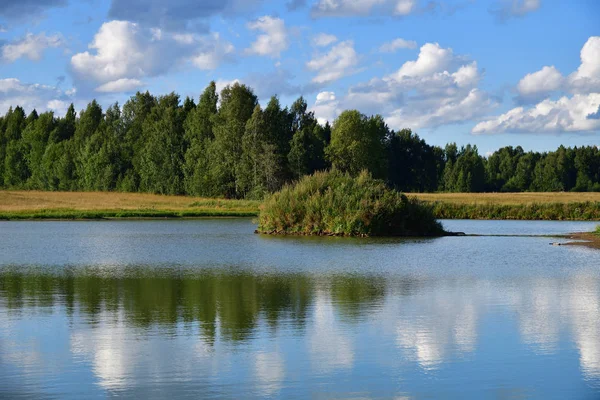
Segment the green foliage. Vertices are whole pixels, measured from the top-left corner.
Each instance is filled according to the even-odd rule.
[[[409,129],[403,129],[392,136],[389,146],[389,163],[388,180],[390,184],[398,190],[414,192],[428,192],[436,190],[444,167],[444,155],[442,149],[427,145],[425,141],[421,139]]]
[[[383,181],[373,179],[370,173],[364,171],[356,177],[336,170],[328,172],[318,172],[311,176],[306,176],[294,185],[285,187],[265,200],[260,210],[258,231],[264,233],[319,235],[368,236],[436,236],[444,233],[440,224],[436,221],[428,207],[415,199],[409,199],[397,191],[387,188]]]
[[[243,189],[240,184],[240,163],[242,156],[242,142],[247,122],[251,117],[258,102],[257,98],[249,87],[236,83],[231,86],[227,86],[221,93],[221,102],[220,107],[214,119],[214,132],[215,138],[209,149],[210,155],[210,174],[215,186],[214,193],[218,193],[228,198],[238,198],[243,196]]]
[[[163,194],[183,194],[183,176],[182,171],[184,148],[183,132],[184,114],[183,109],[179,104],[179,95],[173,94],[159,98],[158,102],[144,122],[142,131],[146,140],[142,149],[140,164],[140,189],[147,192]]]
[[[594,202],[572,203],[540,203],[507,205],[499,204],[462,204],[443,202],[435,202],[432,204],[435,217],[441,219],[475,219],[500,220],[600,220],[600,203]]]
[[[301,97],[292,105],[290,113],[292,135],[289,147],[288,159],[290,172],[292,178],[297,179],[305,175],[311,174],[326,167],[325,156],[325,148],[328,143],[325,132],[318,124],[313,112],[306,111],[308,107],[305,99]]]
[[[248,198],[259,199],[306,175],[334,167],[355,177],[364,169],[397,190],[408,192],[517,192],[600,191],[600,150],[595,146],[568,148],[562,146],[555,151],[546,153],[526,152],[520,147],[505,147],[486,157],[480,155],[477,147],[468,145],[459,147],[453,142],[444,148],[429,145],[410,129],[390,131],[380,116],[366,116],[355,110],[345,111],[332,124],[320,124],[304,98],[300,97],[289,107],[283,107],[276,95],[257,113],[258,100],[251,88],[237,83],[224,88],[219,96],[215,83],[211,82],[201,95],[197,104],[188,97],[181,103],[177,94],[156,97],[147,92],[135,94],[121,107],[116,103],[105,110],[94,100],[77,115],[72,104],[64,117],[57,117],[51,112],[42,113],[32,110],[28,114],[19,106],[12,107],[0,119],[0,188],[75,191],[89,190],[186,194],[205,197]]]
[[[342,112],[334,124],[331,133],[331,142],[327,150],[327,155],[333,167],[356,176],[363,170],[369,170],[376,178],[385,178],[386,168],[386,142],[390,133],[382,117],[378,115],[368,117],[355,110]]]

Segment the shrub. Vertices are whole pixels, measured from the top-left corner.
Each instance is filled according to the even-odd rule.
[[[431,208],[416,199],[410,199],[398,192],[387,187],[383,181],[373,179],[369,172],[362,172],[356,179],[347,174],[335,170],[327,172],[318,172],[311,176],[306,176],[295,184],[286,186],[266,199],[260,207],[258,233],[279,234],[362,236],[439,236],[445,233],[434,217]]]

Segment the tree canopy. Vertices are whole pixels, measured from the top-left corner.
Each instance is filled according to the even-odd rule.
[[[196,101],[190,98],[182,99],[175,93],[159,96],[138,92],[122,105],[114,104],[104,110],[96,100],[78,113],[72,104],[62,118],[51,112],[26,111],[17,104],[0,117],[0,188],[75,191],[119,191],[235,198],[261,198],[304,176],[333,168],[353,176],[365,170],[397,190],[408,192],[446,192],[600,191],[600,152],[596,146],[570,148],[562,146],[552,153],[527,152],[520,147],[503,147],[487,157],[482,156],[476,146],[449,144],[443,148],[429,145],[408,127],[398,131],[390,130],[380,115],[368,116],[357,110],[344,110],[332,124],[320,124],[302,96],[287,108],[274,96],[262,107],[252,88],[238,83],[228,86],[218,93],[215,82],[211,82]]]

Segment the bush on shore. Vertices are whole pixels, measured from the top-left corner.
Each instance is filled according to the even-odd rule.
[[[387,187],[383,181],[374,179],[369,173],[364,171],[354,178],[347,174],[334,170],[326,172],[319,172],[303,178],[295,184],[286,186],[280,191],[270,195],[260,207],[258,233],[274,234],[321,235],[350,236],[440,236],[445,234],[441,225],[434,217],[431,207],[415,199],[409,199],[405,195]]]

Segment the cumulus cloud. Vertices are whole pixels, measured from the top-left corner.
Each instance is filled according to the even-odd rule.
[[[319,47],[326,47],[336,42],[337,42],[337,37],[334,35],[322,33],[316,35],[312,38],[312,42],[314,46]]]
[[[0,16],[9,19],[15,18],[16,19],[20,19],[29,18],[43,14],[45,10],[55,7],[62,7],[67,6],[69,0],[2,0],[0,3]]]
[[[329,121],[333,121],[341,112],[339,102],[336,98],[335,93],[326,91],[318,93],[315,104],[311,107],[309,111],[312,111],[315,115],[319,124],[324,125]]]
[[[600,129],[599,121],[594,116],[599,107],[600,89],[600,37],[590,37],[584,45],[581,51],[581,63],[577,70],[565,77],[554,67],[545,67],[538,71],[527,75],[517,84],[518,101],[522,102],[533,101],[538,103],[531,108],[517,107],[502,115],[490,118],[476,125],[472,131],[476,134],[513,132],[518,133],[553,133],[594,131]],[[563,94],[557,101],[550,98],[553,94]],[[564,94],[573,94],[572,98]]]
[[[191,28],[195,31],[202,29],[207,30],[207,20],[216,15],[242,15],[254,9],[262,0],[173,0],[168,1],[160,0],[112,0],[108,18],[136,22],[148,27],[158,27],[171,31],[179,31]]]
[[[379,51],[383,53],[393,53],[400,49],[414,49],[417,47],[417,43],[415,41],[411,41],[400,38],[397,38],[390,42],[384,43],[381,47],[380,45]]]
[[[24,108],[28,112],[35,109],[39,112],[44,112],[48,110],[54,111],[58,114],[63,115],[66,111],[70,103],[74,100],[75,90],[73,89],[65,91],[58,89],[60,88],[45,85],[24,83],[15,78],[8,78],[4,79],[0,79],[0,114],[4,114],[12,106],[18,105]]]
[[[514,108],[506,113],[492,119],[478,123],[473,129],[473,134],[500,133],[508,132],[519,133],[549,133],[582,132],[600,129],[600,120],[589,118],[590,114],[594,114],[600,106],[600,93],[593,93],[586,95],[577,94],[572,97],[565,96],[555,101],[547,99],[528,109],[521,107]]]
[[[76,78],[83,84],[92,82],[98,85],[97,91],[114,91],[119,88],[131,89],[134,83],[141,84],[141,79],[163,74],[176,65],[189,63],[201,69],[213,69],[233,53],[234,49],[231,44],[221,39],[218,34],[207,35],[173,34],[157,29],[146,29],[135,23],[127,21],[112,21],[103,24],[88,47],[92,50],[76,54],[71,58],[71,66]]]
[[[269,16],[264,16],[254,21],[247,24],[249,30],[262,32],[246,51],[249,54],[268,56],[275,58],[280,57],[281,53],[287,49],[289,45],[288,34],[284,21],[282,19]]]
[[[62,36],[57,34],[55,35],[47,36],[44,32],[37,35],[29,33],[23,37],[5,44],[0,47],[0,59],[4,62],[10,63],[22,58],[27,58],[33,61],[39,61],[42,57],[44,51],[48,48],[55,48],[63,46],[65,44]]]
[[[312,59],[306,63],[308,69],[317,73],[317,74],[311,81],[318,84],[324,84],[332,82],[355,72],[355,68],[358,63],[358,56],[355,50],[353,41],[346,41],[338,43],[334,46],[326,53],[315,54]]]
[[[380,15],[385,15],[404,16],[413,13],[419,9],[417,0],[318,0],[313,6],[311,12],[313,17],[340,17],[357,16]],[[430,3],[435,6],[435,3]]]
[[[194,45],[194,41],[198,48],[195,53],[191,58],[192,63],[198,68],[204,70],[213,70],[220,66],[225,61],[233,60],[235,48],[231,43],[226,41],[217,33],[210,34],[212,35],[202,37],[196,36],[190,44]]]
[[[561,73],[553,66],[546,66],[536,72],[528,74],[523,78],[520,81],[517,86],[517,89],[522,103],[530,100],[538,101],[551,93],[561,89],[564,79]]]
[[[539,9],[541,5],[541,0],[497,0],[489,11],[500,21],[505,21],[511,18],[524,16]]]
[[[600,105],[595,113],[588,114],[587,118],[590,119],[596,119],[600,120]]]
[[[395,75],[396,79],[403,79],[404,77],[413,78],[431,75],[433,73],[443,71],[449,67],[451,62],[455,59],[451,48],[443,48],[437,43],[427,43],[421,47],[417,60],[413,61],[409,61],[402,65]]]
[[[497,105],[496,101],[477,87],[482,77],[475,61],[469,61],[464,57],[453,53],[452,49],[442,47],[436,43],[427,43],[421,47],[419,55],[416,60],[408,61],[401,65],[397,71],[384,77],[374,79],[351,87],[345,96],[336,100],[335,107],[323,107],[324,111],[355,108],[370,114],[382,114],[391,128],[400,129],[408,126],[415,129],[426,127],[435,127],[447,124],[460,123],[480,117]],[[331,116],[337,116],[332,112],[324,112],[319,116],[330,121]]]
[[[588,93],[593,91],[600,92],[600,36],[595,36],[588,39],[582,48],[580,55],[581,63],[577,70],[571,74],[568,78],[570,90],[576,93]]]
[[[105,93],[124,92],[129,92],[134,91],[143,86],[145,86],[143,82],[137,79],[122,78],[117,80],[106,83],[100,86],[96,90],[99,92]]]

